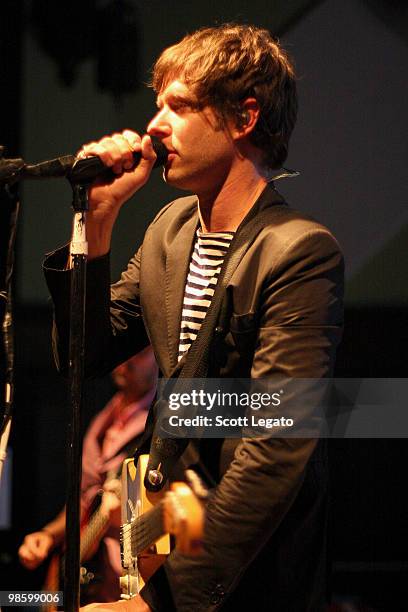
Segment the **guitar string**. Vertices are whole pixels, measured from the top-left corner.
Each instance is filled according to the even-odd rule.
[[[81,537],[80,548],[80,559],[82,560],[89,547],[93,544],[96,537],[100,532],[102,532],[109,521],[109,515],[106,515],[100,512],[100,509],[98,509],[93,516],[88,524],[85,528],[85,535]]]
[[[163,534],[162,515],[163,507],[161,501],[159,504],[147,512],[140,516],[134,524],[131,524],[131,545],[132,555],[136,556],[145,550],[150,545],[154,542]]]
[[[142,552],[158,539],[163,533],[163,529],[159,526],[155,528],[149,528],[144,531],[138,533],[133,536],[131,541],[132,545],[132,550],[134,555],[140,554]]]

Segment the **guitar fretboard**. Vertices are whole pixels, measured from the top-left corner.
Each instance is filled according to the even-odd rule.
[[[160,538],[165,532],[163,524],[163,507],[160,501],[155,507],[135,519],[131,522],[127,523],[122,526],[122,539],[129,541],[128,538],[130,538],[130,545],[132,557],[136,558],[139,555]]]
[[[82,562],[89,554],[96,541],[99,541],[100,537],[103,533],[109,521],[109,515],[101,512],[100,507],[92,516],[81,535],[80,546],[80,561]]]

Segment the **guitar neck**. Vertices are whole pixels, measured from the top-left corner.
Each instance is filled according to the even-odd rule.
[[[103,534],[109,522],[109,518],[108,514],[102,512],[99,508],[92,516],[89,522],[81,534],[80,547],[80,560],[81,562],[89,556],[94,546],[99,540]]]
[[[156,542],[165,532],[163,521],[163,505],[160,501],[157,505],[132,521],[122,526],[122,539],[130,538],[131,550],[131,554],[135,558]]]

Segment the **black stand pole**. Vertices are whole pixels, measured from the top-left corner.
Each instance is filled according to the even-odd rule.
[[[71,263],[72,269],[71,292],[70,339],[69,352],[71,415],[69,427],[68,452],[68,479],[66,513],[66,548],[65,565],[64,608],[65,612],[77,612],[79,608],[80,552],[80,491],[82,467],[82,441],[80,431],[83,400],[84,361],[85,341],[85,309],[86,287],[87,247],[85,228],[86,212],[88,204],[87,184],[73,184],[73,204],[74,212],[73,229],[71,245]]]
[[[0,346],[0,391],[1,395],[0,402],[0,484],[2,479],[3,469],[7,456],[7,448],[11,427],[13,407],[14,383],[14,332],[12,298],[12,287],[15,243],[19,210],[19,200],[17,188],[9,185],[0,186],[0,201],[1,209],[0,218],[2,222],[0,227],[0,319],[1,323],[0,332],[1,341]]]

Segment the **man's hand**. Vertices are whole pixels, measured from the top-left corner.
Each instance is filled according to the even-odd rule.
[[[130,130],[126,130],[121,133],[117,133],[107,136],[96,142],[85,144],[78,153],[76,157],[83,158],[95,155],[99,156],[102,162],[117,175],[116,179],[107,183],[101,178],[97,179],[89,191],[89,209],[97,220],[101,220],[112,215],[116,216],[121,206],[139,189],[147,182],[154,164],[157,157],[152,145],[150,136],[146,135],[141,138],[137,133]],[[142,157],[139,163],[134,167],[133,152],[140,152]]]
[[[32,570],[37,568],[47,557],[53,546],[54,540],[51,534],[45,531],[38,531],[27,535],[19,549],[18,553],[20,561],[26,568]]]
[[[140,595],[138,595],[128,600],[120,600],[116,602],[108,603],[93,603],[79,609],[82,612],[152,612],[150,607],[143,599]]]
[[[109,252],[113,227],[121,207],[131,196],[147,182],[157,157],[152,145],[150,136],[146,135],[142,138],[136,133],[130,130],[105,137],[97,142],[92,142],[82,147],[77,156],[83,158],[88,156],[97,155],[118,177],[106,184],[101,177],[93,183],[89,190],[89,208],[86,225],[88,248],[88,255],[90,259],[104,255]],[[142,157],[138,165],[132,171],[131,169],[134,164],[133,152],[141,152]]]

